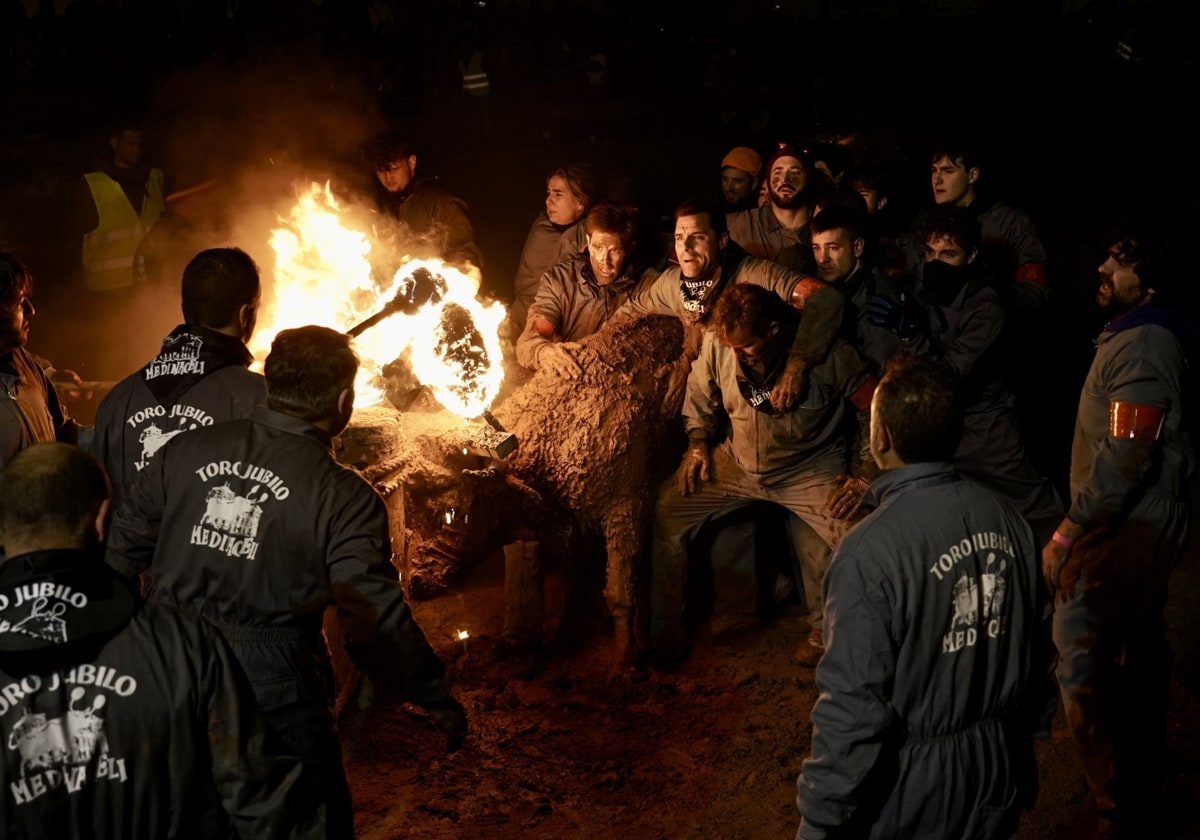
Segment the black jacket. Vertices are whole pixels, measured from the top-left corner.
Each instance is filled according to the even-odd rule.
[[[98,555],[80,551],[47,551],[20,555],[0,565],[0,728],[4,742],[0,774],[0,835],[6,838],[166,838],[219,836],[223,809],[241,837],[321,836],[323,813],[299,796],[299,759],[264,752],[265,727],[248,684],[224,641],[206,624],[161,606],[140,603],[125,581],[109,569]]]
[[[259,407],[251,417],[189,432],[170,441],[140,474],[128,499],[113,517],[107,562],[130,577],[149,570],[148,597],[195,611],[220,624],[249,628],[298,628],[321,648],[320,626],[325,607],[335,606],[351,659],[379,682],[427,709],[441,708],[450,702],[448,676],[407,606],[394,566],[387,511],[381,497],[358,473],[335,462],[329,437],[307,421]]]

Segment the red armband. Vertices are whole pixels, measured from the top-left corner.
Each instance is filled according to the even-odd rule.
[[[535,315],[533,324],[535,332],[542,337],[549,340],[553,340],[557,333],[557,328],[548,320],[540,316]]]
[[[792,291],[790,304],[795,308],[803,309],[808,299],[815,293],[828,287],[824,282],[810,277],[805,277],[798,282]]]
[[[1113,401],[1110,406],[1110,420],[1109,433],[1111,437],[1122,439],[1157,440],[1160,435],[1165,413],[1164,409],[1153,406]]]
[[[869,375],[865,381],[860,386],[849,398],[852,404],[860,411],[866,410],[870,407],[874,392],[878,384],[878,382],[873,375]]]
[[[1014,277],[1014,282],[1020,283],[1025,282],[1034,283],[1043,287],[1047,286],[1044,267],[1044,263],[1036,262],[1032,262],[1019,266]]]

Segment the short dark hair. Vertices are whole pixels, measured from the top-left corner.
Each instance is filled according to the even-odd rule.
[[[930,161],[931,165],[945,158],[955,163],[961,162],[962,166],[967,170],[977,167],[983,168],[983,156],[978,146],[968,138],[956,137],[947,137],[932,145],[930,153]]]
[[[383,170],[396,161],[407,158],[417,153],[417,144],[410,138],[394,133],[386,133],[376,138],[371,144],[368,150],[370,161],[376,171]]]
[[[856,190],[868,190],[875,191],[884,196],[888,195],[889,181],[886,175],[877,167],[869,164],[859,164],[844,177],[843,182]]]
[[[721,341],[726,344],[731,334],[743,330],[753,336],[766,337],[773,323],[782,324],[788,315],[788,305],[774,292],[757,285],[748,283],[736,283],[727,288],[719,297],[713,309],[710,323]]]
[[[16,303],[22,296],[29,295],[32,291],[32,279],[28,269],[22,261],[14,255],[7,252],[0,252],[0,304],[9,305]]]
[[[676,221],[682,217],[704,215],[708,217],[711,229],[718,235],[728,232],[726,216],[722,211],[710,202],[697,199],[687,199],[678,206],[673,214]]]
[[[555,176],[562,177],[566,183],[573,196],[583,204],[586,212],[598,199],[599,189],[597,179],[593,170],[588,164],[576,163],[556,167],[546,176],[546,181]]]
[[[958,378],[946,365],[931,358],[910,353],[901,353],[889,360],[874,396],[877,417],[888,430],[895,453],[907,464],[940,461],[952,461],[962,433],[963,413],[958,386]]]
[[[7,540],[29,541],[36,538],[63,538],[64,548],[82,545],[91,523],[110,494],[107,476],[97,460],[77,447],[57,442],[36,443],[18,452],[8,463],[0,477],[0,536]]]
[[[856,213],[865,219],[868,213],[866,200],[855,190],[847,186],[839,186],[828,183],[815,189],[810,206],[820,208],[821,212],[831,208],[844,209]]]
[[[1107,237],[1108,245],[1123,263],[1133,266],[1144,289],[1154,289],[1156,302],[1167,304],[1179,303],[1178,297],[1185,291],[1186,269],[1181,265],[1182,243],[1167,222],[1139,220],[1127,223],[1110,231]]]
[[[192,258],[183,272],[181,297],[184,320],[188,325],[215,328],[227,327],[235,323],[240,307],[253,303],[259,298],[261,286],[258,267],[251,257],[239,248],[216,248],[202,251]]]
[[[353,386],[358,368],[358,356],[352,348],[350,336],[330,328],[311,325],[282,331],[275,337],[264,367],[269,408],[313,422],[334,414],[340,392]]]
[[[122,114],[109,121],[108,126],[108,135],[109,139],[120,137],[125,131],[133,131],[144,132],[144,121],[135,114]]]
[[[848,232],[852,241],[863,236],[866,224],[865,205],[861,208],[837,204],[826,205],[822,204],[821,209],[813,218],[811,222],[811,233],[816,234],[841,229]],[[861,197],[854,193],[855,197],[862,203]]]
[[[981,239],[981,230],[979,221],[970,209],[947,204],[930,207],[923,214],[917,226],[918,242],[923,247],[933,238],[947,238],[957,243],[968,253],[980,247]]]
[[[631,249],[637,238],[636,224],[634,214],[629,208],[619,205],[605,202],[593,206],[587,213],[587,229],[589,234],[597,232],[605,232],[617,235],[626,251]]]

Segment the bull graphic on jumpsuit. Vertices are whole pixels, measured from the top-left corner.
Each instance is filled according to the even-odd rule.
[[[97,755],[103,756],[109,752],[104,729],[104,720],[96,714],[105,705],[106,699],[103,695],[97,695],[90,707],[83,709],[74,708],[87,692],[81,686],[72,690],[70,706],[66,714],[57,718],[48,719],[44,713],[32,713],[28,711],[13,725],[7,743],[9,750],[19,750],[21,757],[20,771],[23,778],[27,769],[40,770],[69,765],[87,764]]]
[[[199,524],[210,526],[221,531],[243,537],[255,537],[262,513],[261,503],[269,495],[264,491],[257,500],[235,494],[227,483],[210,489],[206,497],[206,510]]]
[[[1003,576],[1008,562],[1002,558],[998,569],[993,573],[981,574],[977,584],[975,578],[964,575],[958,579],[954,585],[954,613],[950,627],[973,626],[1000,613],[1004,603],[1006,582]],[[990,552],[986,565],[991,566],[995,561],[996,554]]]

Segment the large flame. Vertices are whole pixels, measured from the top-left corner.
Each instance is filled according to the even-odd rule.
[[[503,378],[499,330],[506,311],[500,303],[485,305],[478,300],[479,279],[438,260],[403,259],[389,282],[375,282],[369,257],[373,248],[366,233],[345,226],[346,213],[328,187],[314,183],[300,197],[281,226],[272,232],[270,243],[276,254],[273,306],[265,307],[252,349],[257,357],[264,357],[275,335],[282,329],[314,323],[345,332],[383,309],[420,267],[445,280],[446,288],[440,298],[421,307],[415,314],[394,314],[362,333],[353,343],[362,363],[355,386],[357,405],[371,405],[384,401],[383,367],[403,356],[420,384],[428,386],[442,406],[466,418],[478,417],[496,396]]]

